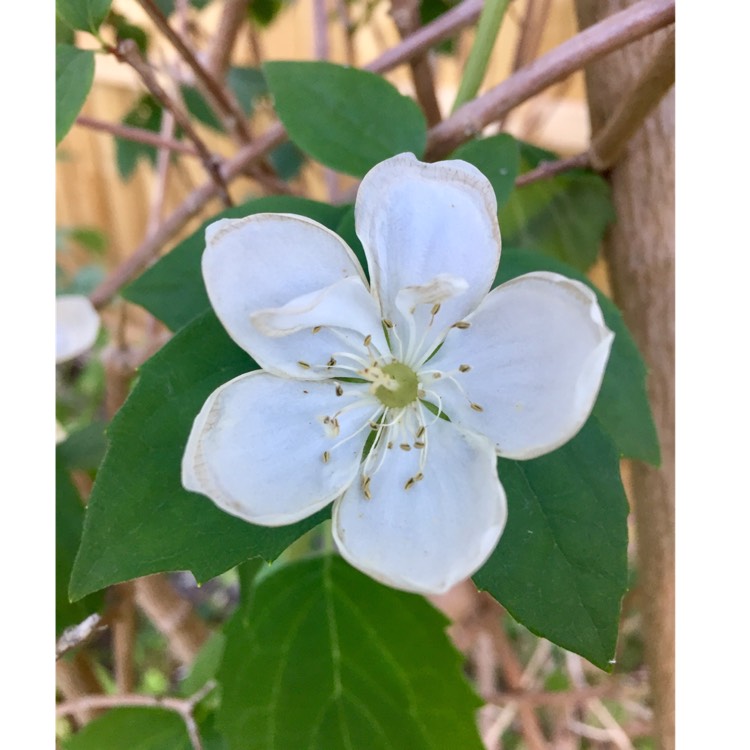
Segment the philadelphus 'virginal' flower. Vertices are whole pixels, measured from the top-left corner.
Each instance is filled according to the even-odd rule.
[[[439,593],[473,574],[494,550],[506,522],[506,499],[496,471],[496,456],[527,460],[555,449],[573,436],[588,417],[598,392],[612,341],[593,293],[581,284],[552,273],[530,273],[490,291],[501,255],[496,200],[488,180],[474,167],[459,160],[427,165],[404,153],[377,165],[363,178],[355,204],[356,231],[364,247],[371,276],[369,285],[353,251],[336,235],[311,219],[287,214],[260,214],[237,220],[221,220],[209,226],[202,268],[211,304],[228,332],[264,369],[235,378],[212,393],[195,420],[183,459],[183,486],[208,496],[223,510],[255,524],[273,526],[293,523],[332,503],[333,538],[343,557],[360,570],[391,586],[415,592]]]
[[[100,326],[99,316],[88,298],[82,295],[61,295],[56,298],[56,363],[65,362],[82,354],[94,345]]]

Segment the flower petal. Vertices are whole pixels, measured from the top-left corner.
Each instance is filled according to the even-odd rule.
[[[56,298],[56,362],[61,363],[74,358],[85,352],[95,343],[100,325],[100,319],[95,309],[89,299],[82,295],[61,295]]]
[[[263,368],[276,374],[308,379],[329,378],[328,372],[301,371],[298,362],[323,363],[342,346],[341,337],[328,329],[311,336],[311,327],[283,336],[270,336],[258,329],[250,319],[255,313],[281,308],[298,299],[317,293],[345,279],[351,279],[350,286],[360,286],[359,293],[352,292],[342,299],[339,316],[366,327],[356,338],[381,335],[382,327],[377,305],[372,301],[360,264],[343,240],[322,225],[304,217],[285,214],[258,214],[239,220],[219,220],[206,229],[207,245],[202,261],[203,276],[212,306],[225,328],[238,345],[250,353]]]
[[[400,589],[427,594],[441,593],[473,574],[486,560],[495,548],[504,527],[507,513],[505,494],[497,476],[495,451],[490,441],[439,419],[428,428],[427,456],[422,479],[404,487],[417,469],[419,450],[403,451],[397,447],[389,451],[381,468],[370,480],[371,500],[364,496],[361,482],[355,482],[333,506],[333,537],[342,556],[354,566],[379,581]]]
[[[396,303],[397,294],[406,287],[429,285],[438,275],[463,279],[469,284],[464,292],[445,301],[437,316],[436,328],[444,330],[470,313],[489,290],[494,280],[500,255],[500,235],[498,226],[496,197],[488,180],[473,166],[461,161],[445,161],[434,164],[419,163],[412,154],[401,154],[378,164],[364,178],[359,188],[355,206],[356,229],[367,255],[373,292],[380,302],[383,315],[397,324],[404,324]],[[420,330],[431,320],[430,306],[421,312]]]
[[[440,350],[425,367],[444,372],[444,377],[430,382],[429,389],[441,400],[443,409],[452,422],[485,435],[494,441],[499,455],[517,459],[533,458],[555,449],[575,436],[590,414],[600,387],[614,335],[605,325],[596,297],[587,286],[554,273],[535,272],[514,279],[493,290],[469,319],[470,329],[451,331]]]
[[[194,423],[182,461],[182,482],[186,489],[207,495],[224,511],[253,523],[270,526],[289,524],[310,515],[335,499],[351,484],[357,474],[364,443],[369,433],[367,425],[377,405],[362,386],[348,384],[343,396],[337,396],[334,383],[307,382],[280,378],[263,372],[254,372],[237,377],[211,393]],[[337,421],[334,426],[329,419],[335,415]]]

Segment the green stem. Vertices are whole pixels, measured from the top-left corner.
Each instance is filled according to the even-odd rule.
[[[486,0],[481,12],[477,27],[476,36],[466,64],[463,76],[452,110],[453,112],[466,102],[474,98],[484,78],[490,55],[499,31],[501,23],[510,0]]]

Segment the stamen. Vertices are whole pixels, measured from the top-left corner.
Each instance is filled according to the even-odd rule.
[[[311,369],[311,365],[303,361],[298,361],[297,364],[304,369]]]
[[[441,306],[440,303],[436,303],[432,308],[431,310],[431,314],[433,318],[439,311]]]
[[[474,410],[478,412],[484,412],[483,407],[476,403],[472,402],[471,404],[470,402],[470,407]]]
[[[464,373],[470,371],[471,367],[467,364],[460,364],[458,370],[459,368],[459,372]]]
[[[328,463],[330,459],[330,453],[329,451],[325,451],[322,455],[322,459],[324,463]]]
[[[411,449],[411,445],[407,443],[402,443],[398,446],[403,450],[406,451],[410,451]]]
[[[323,327],[319,325],[314,327],[311,330],[312,334],[316,334],[320,332],[322,328]]]
[[[369,487],[370,482],[372,478],[368,476],[362,475],[361,484],[362,492],[367,500],[371,500],[371,493]]]
[[[368,334],[364,339],[363,343],[365,347],[369,347],[372,341],[372,336]]]
[[[382,319],[382,322],[385,327],[389,329],[393,329],[394,328],[394,324],[391,320],[387,319]]]
[[[336,396],[342,396],[344,392],[342,387],[340,383],[336,383],[335,390]]]
[[[336,366],[337,362],[335,358],[332,356],[327,363],[327,367],[332,367]]]
[[[426,444],[422,441],[415,441],[413,444],[414,447],[420,449],[424,448]]]
[[[463,330],[467,329],[472,325],[468,322],[464,321],[460,321],[458,322],[453,324],[452,328],[453,327]]]
[[[413,477],[408,479],[404,486],[404,490],[408,490],[412,486],[413,486],[416,480]]]

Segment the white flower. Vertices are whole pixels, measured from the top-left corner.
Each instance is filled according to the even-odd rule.
[[[100,325],[100,319],[92,304],[87,297],[80,295],[61,295],[56,298],[56,363],[64,362],[74,358],[85,352],[95,343]]]
[[[195,420],[183,458],[182,479],[185,488],[208,495],[221,509],[255,524],[273,526],[294,523],[333,502],[332,525],[335,542],[345,560],[376,579],[409,592],[440,593],[473,574],[494,550],[506,523],[506,499],[496,471],[496,456],[525,460],[549,452],[571,438],[587,419],[599,389],[613,337],[605,325],[594,294],[584,285],[552,273],[529,273],[490,291],[501,254],[496,202],[490,183],[475,167],[457,160],[427,165],[404,153],[375,166],[362,181],[356,201],[356,228],[366,253],[371,276],[370,286],[353,252],[337,235],[310,219],[288,214],[263,214],[211,224],[201,265],[211,304],[232,338],[264,368],[238,377],[213,392]]]

